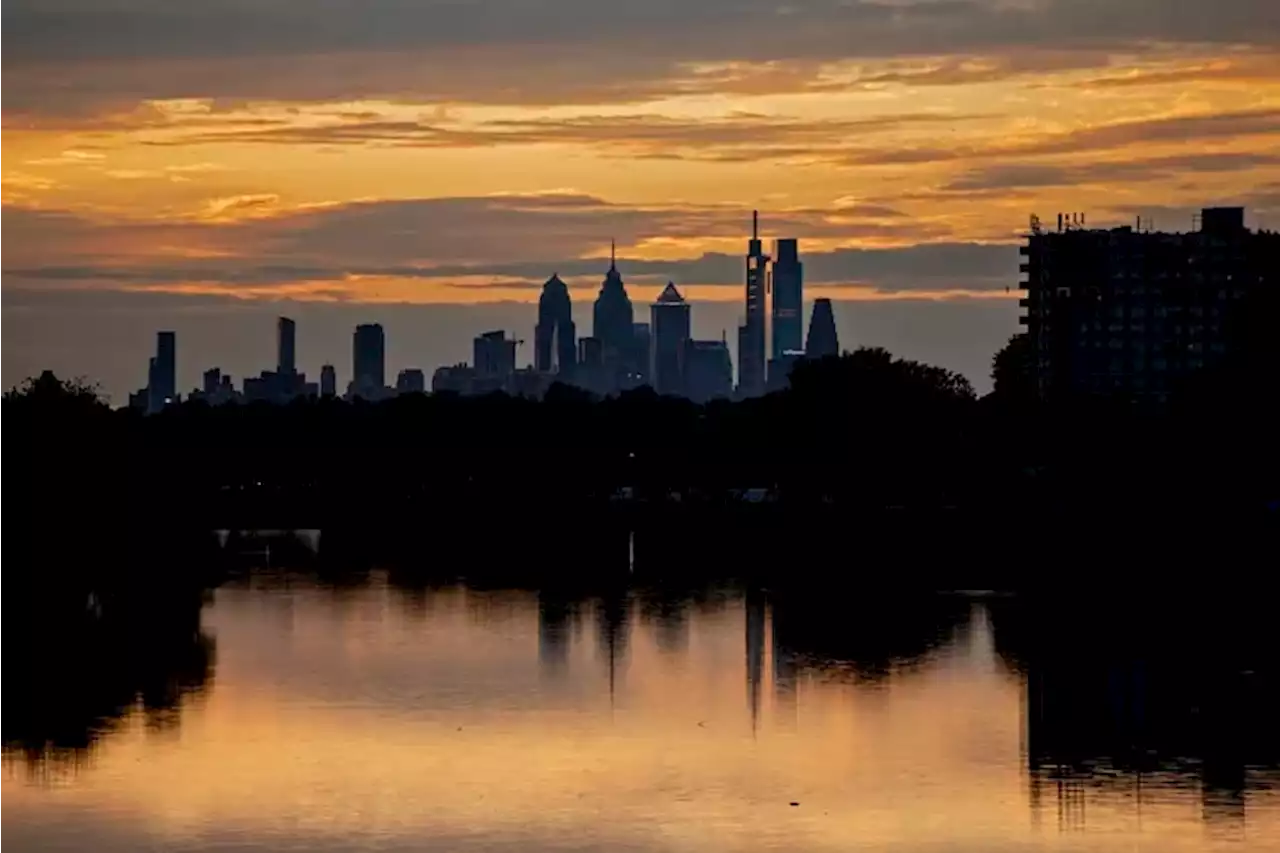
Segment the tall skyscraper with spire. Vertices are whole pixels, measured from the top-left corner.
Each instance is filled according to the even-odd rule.
[[[535,369],[544,372],[554,372],[566,377],[572,374],[576,361],[577,346],[575,325],[571,313],[571,301],[567,286],[556,273],[544,284],[539,301],[538,320],[535,330]]]
[[[764,254],[758,230],[758,211],[753,211],[752,226],[752,236],[749,242],[746,258],[745,323],[738,329],[738,381],[739,393],[745,396],[757,396],[765,392],[766,348],[766,325],[765,304],[768,285],[768,256]]]
[[[627,374],[636,372],[637,355],[635,342],[633,305],[626,292],[625,286],[616,264],[616,244],[611,240],[610,265],[593,307],[593,335],[599,342],[602,354],[602,365],[612,386],[617,388]]]

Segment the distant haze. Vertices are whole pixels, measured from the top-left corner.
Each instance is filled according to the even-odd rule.
[[[471,338],[483,330],[503,328],[527,343],[518,351],[521,365],[532,360],[533,305],[518,303],[491,303],[480,305],[362,305],[247,301],[155,295],[120,297],[113,294],[92,299],[84,296],[11,299],[7,294],[3,316],[3,382],[7,388],[42,369],[97,380],[116,403],[124,403],[128,393],[145,384],[147,357],[153,353],[156,329],[174,329],[178,335],[178,381],[183,393],[199,384],[201,371],[215,365],[239,378],[275,366],[275,316],[283,313],[297,320],[298,368],[317,378],[321,364],[334,363],[342,386],[351,376],[351,335],[357,322],[383,322],[387,335],[387,371],[392,380],[397,370],[414,365],[429,372],[439,365],[471,360]],[[898,355],[936,363],[964,373],[980,391],[989,388],[990,357],[1017,327],[1015,301],[965,299],[945,301],[912,300],[836,302],[835,313],[842,346],[884,346]],[[735,352],[739,306],[722,302],[700,302],[693,306],[694,335],[718,340],[724,330]],[[580,331],[590,329],[590,304],[579,301],[573,306]],[[648,305],[639,305],[636,320],[647,319]]]

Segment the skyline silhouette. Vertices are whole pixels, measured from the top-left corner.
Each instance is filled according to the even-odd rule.
[[[242,377],[273,363],[259,331],[283,314],[314,331],[297,355],[309,374],[346,357],[338,335],[362,322],[381,322],[393,341],[392,366],[425,368],[463,361],[479,331],[512,328],[553,271],[581,302],[616,255],[636,304],[648,304],[669,280],[707,315],[698,339],[728,338],[736,361],[742,210],[770,210],[764,237],[802,237],[806,285],[834,300],[841,337],[956,370],[983,386],[983,361],[1006,337],[1001,326],[1017,316],[1012,249],[1030,211],[1084,210],[1095,225],[1149,222],[1163,230],[1187,230],[1203,204],[1244,205],[1252,227],[1277,227],[1280,164],[1274,155],[1275,29],[1268,0],[1230,0],[1227,14],[1163,15],[1146,0],[1115,0],[1107,17],[1063,3],[912,4],[890,16],[881,2],[814,0],[785,15],[770,7],[709,5],[696,17],[669,5],[638,13],[553,0],[542,15],[504,0],[486,17],[466,4],[441,8],[374,1],[367,16],[345,1],[318,12],[285,0],[276,14],[215,0],[194,9],[164,10],[133,0],[90,13],[69,0],[19,1],[10,11],[4,213],[12,244],[5,258],[4,387],[49,368],[66,377],[93,373],[118,404],[140,384],[155,330],[178,329],[193,360]],[[650,45],[651,59],[632,56],[636,41]],[[197,386],[199,373],[182,373],[180,388]],[[283,26],[296,13],[315,26]]]
[[[1086,227],[1084,213],[1058,214],[1056,231],[1033,215],[1020,254],[1020,323],[1030,350],[1018,350],[1022,363],[1008,361],[1011,342],[997,353],[990,376],[1014,369],[1026,373],[1030,396],[1039,399],[1071,393],[1123,393],[1135,399],[1165,400],[1191,376],[1214,371],[1221,364],[1247,357],[1259,369],[1275,356],[1260,343],[1277,308],[1269,293],[1280,272],[1280,240],[1273,231],[1249,229],[1244,208],[1202,208],[1191,232],[1162,232],[1138,217],[1136,226]],[[422,367],[406,367],[388,384],[385,331],[380,323],[356,325],[345,398],[374,401],[425,389],[469,394],[503,393],[540,397],[557,381],[606,397],[645,386],[702,403],[717,398],[745,399],[785,389],[797,361],[835,356],[842,352],[830,297],[814,298],[806,335],[801,334],[805,312],[803,265],[795,237],[774,240],[774,257],[764,251],[755,210],[745,255],[743,312],[733,351],[725,328],[719,341],[694,338],[691,306],[672,281],[653,300],[647,322],[638,322],[611,241],[609,266],[592,306],[591,327],[578,331],[569,288],[556,272],[542,285],[532,337],[532,361],[520,363],[521,338],[496,329],[475,335],[472,362],[453,362],[437,367],[429,383]],[[296,365],[296,321],[278,317],[276,367],[235,385],[232,374],[217,366],[202,371],[202,384],[185,396],[214,404],[339,395],[338,373],[332,362],[320,366],[320,382],[309,382]],[[149,360],[146,385],[129,396],[129,407],[153,413],[178,401],[175,331],[158,331],[155,353]]]

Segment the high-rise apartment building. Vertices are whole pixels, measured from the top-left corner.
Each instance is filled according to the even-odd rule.
[[[1187,233],[1152,232],[1129,226],[1106,229],[1085,228],[1081,215],[1059,215],[1056,229],[1043,228],[1035,218],[1021,250],[1025,314],[1021,319],[1030,337],[1031,367],[1037,394],[1043,399],[1079,394],[1112,395],[1161,402],[1191,374],[1243,350],[1257,324],[1254,297],[1280,286],[1280,234],[1246,229],[1243,208],[1204,208],[1199,217],[1199,228]]]

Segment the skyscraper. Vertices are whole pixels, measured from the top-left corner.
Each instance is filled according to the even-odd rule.
[[[633,333],[636,358],[633,386],[652,383],[651,370],[651,336],[650,323],[633,323]]]
[[[1236,359],[1267,358],[1259,348],[1275,340],[1275,293],[1280,284],[1280,233],[1246,228],[1243,207],[1203,208],[1196,231],[1171,234],[1126,226],[1107,229],[1086,228],[1081,215],[1059,216],[1057,230],[1042,228],[1036,219],[1022,249],[1026,313],[1019,321],[1028,328],[1030,371],[1036,394],[1044,400],[1079,394],[1121,395],[1156,403],[1163,402],[1194,374]]]
[[[401,394],[414,393],[422,393],[426,389],[424,372],[417,368],[407,368],[400,371],[397,377],[396,384],[396,391]]]
[[[675,395],[685,393],[683,377],[683,359],[686,343],[691,337],[691,308],[670,281],[651,308],[651,339],[652,353],[650,374],[654,388],[658,393]]]
[[[483,333],[473,339],[473,362],[476,373],[482,377],[506,380],[515,370],[517,341],[506,337],[505,331],[496,330]]]
[[[535,329],[535,368],[539,371],[571,375],[575,364],[577,347],[575,326],[571,314],[571,300],[567,287],[556,273],[544,285],[539,301],[537,325]]]
[[[357,394],[368,396],[381,392],[385,386],[385,336],[381,324],[363,324],[356,327],[353,338],[353,387]]]
[[[810,358],[839,355],[839,345],[830,298],[819,298],[814,301],[814,306],[805,347],[805,356]]]
[[[733,366],[727,343],[722,340],[689,340],[685,342],[683,370],[684,392],[692,401],[702,403],[712,399],[731,397],[733,388]]]
[[[337,386],[336,377],[336,371],[333,365],[329,364],[324,364],[321,369],[320,382],[320,392],[322,396],[328,397],[332,397],[336,395]]]
[[[773,262],[772,277],[772,320],[771,359],[780,360],[786,352],[802,350],[803,344],[803,267],[798,255],[798,241],[794,238],[777,240],[777,255]]]
[[[156,354],[150,364],[148,383],[149,412],[159,411],[167,404],[177,400],[176,383],[176,333],[172,331],[159,331],[157,335]]]
[[[279,317],[278,322],[278,350],[277,373],[284,377],[292,376],[296,371],[295,349],[296,341],[296,325],[294,321],[286,317]]]
[[[214,367],[203,372],[202,391],[206,398],[211,398],[217,394],[221,384],[222,374],[220,368]]]
[[[746,396],[756,396],[764,393],[766,361],[766,328],[765,305],[769,257],[763,253],[758,231],[758,211],[753,211],[752,237],[749,242],[746,259],[745,322],[739,329],[739,391]]]
[[[609,270],[600,286],[600,295],[596,297],[591,326],[591,334],[600,339],[600,346],[604,347],[606,357],[610,350],[628,356],[634,339],[635,310],[631,308],[631,297],[627,297],[627,288],[618,269],[617,255],[613,254],[609,259]]]
[[[616,256],[611,242],[611,263],[593,307],[593,336],[599,340],[602,351],[602,361],[608,367],[618,370],[625,370],[634,357],[633,306],[626,292],[623,280],[616,266]]]
[[[781,356],[770,360],[766,386],[769,393],[784,390],[790,386],[790,375],[796,364],[805,357],[805,352],[801,350],[787,350]]]

